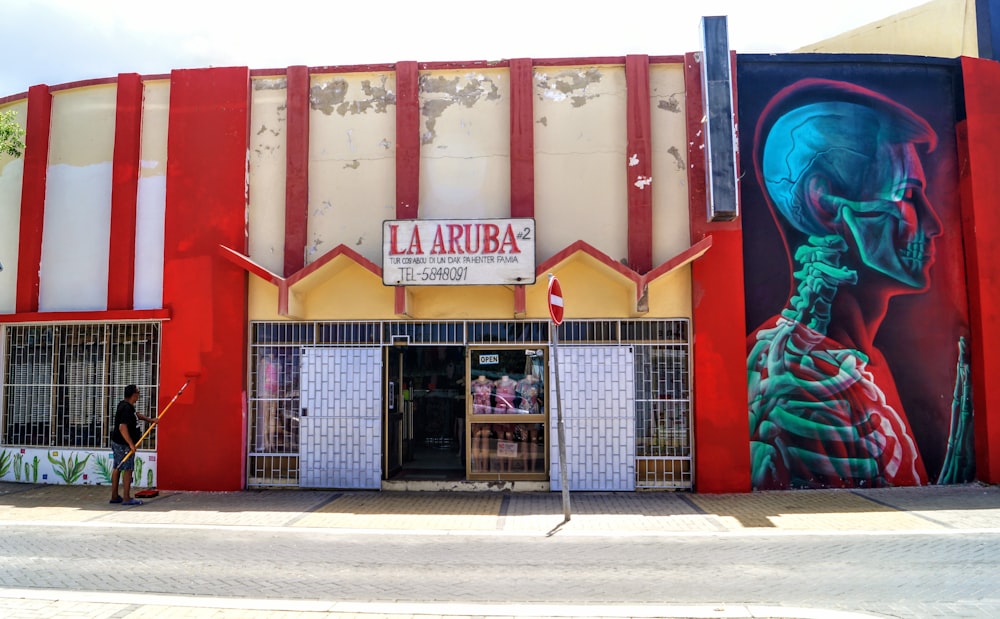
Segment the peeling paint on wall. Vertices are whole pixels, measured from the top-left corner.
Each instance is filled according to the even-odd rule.
[[[274,145],[266,145],[254,149],[254,153],[259,157],[262,157],[265,153],[270,155],[276,152],[281,147]]]
[[[436,136],[435,128],[437,119],[450,107],[457,104],[470,109],[480,101],[498,101],[501,97],[499,88],[493,79],[482,74],[468,74],[454,77],[422,75],[419,81],[419,92],[422,98],[421,115],[425,118],[424,125],[426,130],[421,135],[421,144],[431,144]]]
[[[309,245],[307,249],[307,253],[306,262],[308,263],[312,261],[320,252],[320,248],[323,244],[322,238],[318,236],[315,236]]]
[[[677,96],[679,95],[683,96],[683,93],[675,93],[664,99],[660,99],[657,104],[657,109],[663,110],[675,113],[679,113],[682,111],[681,106],[681,99]]]
[[[287,79],[283,77],[281,78],[272,78],[256,79],[252,80],[253,88],[255,91],[270,90],[278,90],[287,88]]]
[[[368,112],[385,113],[389,105],[394,105],[396,101],[395,94],[386,88],[388,76],[382,76],[376,84],[371,80],[362,80],[361,85],[361,97],[350,99],[350,85],[346,79],[336,78],[326,82],[314,84],[310,90],[310,104],[313,109],[328,115],[335,113],[344,116],[351,114],[363,114]]]
[[[499,89],[492,79],[480,74],[470,74],[464,77],[468,81],[459,89],[460,77],[448,78],[440,75],[435,77],[424,75],[420,77],[420,95],[440,94],[445,95],[450,103],[457,103],[472,108],[480,99],[489,100],[496,100],[500,98]]]
[[[326,212],[332,209],[332,203],[328,200],[323,200],[321,204],[323,205],[319,208],[318,208],[313,211],[313,215],[318,217],[326,214]]]
[[[584,70],[567,70],[551,75],[540,73],[535,73],[535,78],[538,94],[540,100],[560,101],[569,100],[573,107],[581,107],[589,100],[601,96],[597,94],[587,94],[587,88],[592,84],[600,83],[603,73],[597,68],[592,67]]]
[[[672,155],[675,161],[675,166],[676,170],[680,171],[685,169],[685,163],[680,153],[679,149],[675,146],[671,146],[667,151],[668,154]]]
[[[276,143],[267,143],[257,142],[254,151],[259,157],[266,153],[270,155],[280,149],[280,145]],[[260,136],[266,134],[270,134],[270,136],[277,137],[281,135],[281,131],[279,129],[269,128],[266,124],[262,123],[255,136]],[[279,123],[285,120],[282,118],[277,119]]]

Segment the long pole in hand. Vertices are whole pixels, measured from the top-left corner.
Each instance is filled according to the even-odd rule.
[[[135,449],[131,449],[122,460],[116,468],[117,471],[128,459],[134,455],[136,450],[142,442],[150,433],[194,378],[189,378],[182,386],[169,402],[157,416],[155,421],[151,423],[144,433],[140,436],[139,440],[135,442]]]

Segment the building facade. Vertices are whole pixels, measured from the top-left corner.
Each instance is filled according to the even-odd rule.
[[[248,487],[390,488],[475,486],[560,490],[563,470],[570,490],[741,492],[777,488],[997,481],[1000,411],[985,388],[993,360],[993,180],[987,171],[997,139],[987,101],[1000,78],[993,60],[819,55],[737,56],[732,75],[739,149],[740,215],[726,222],[707,217],[705,117],[700,52],[686,55],[290,68],[264,71],[231,66],[46,86],[0,100],[27,127],[25,157],[0,161],[0,396],[0,480],[103,484],[110,476],[109,423],[125,384],[141,386],[140,413],[172,406],[139,454],[138,484],[172,489],[233,490]],[[550,275],[561,283],[566,320],[556,328],[549,319]],[[824,139],[843,151],[819,172],[812,163]],[[565,421],[565,463],[557,441],[558,418]]]

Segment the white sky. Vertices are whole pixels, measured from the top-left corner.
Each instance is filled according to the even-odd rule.
[[[731,49],[744,53],[789,51],[925,3],[921,0],[617,0],[611,2],[552,0],[394,0],[346,2],[342,0],[271,0],[0,0],[6,55],[0,67],[0,97],[20,93],[37,84],[55,85],[79,80],[112,77],[120,73],[163,74],[173,69],[236,65],[259,69],[298,65],[317,66],[390,63],[401,60],[432,61],[494,60],[523,57],[544,58],[678,54],[699,49],[701,16],[727,14]]]

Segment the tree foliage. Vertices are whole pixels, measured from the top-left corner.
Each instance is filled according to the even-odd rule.
[[[16,121],[16,111],[10,110],[5,112],[0,112],[0,154],[4,154],[20,158],[23,154],[25,146],[23,140],[25,131]]]

